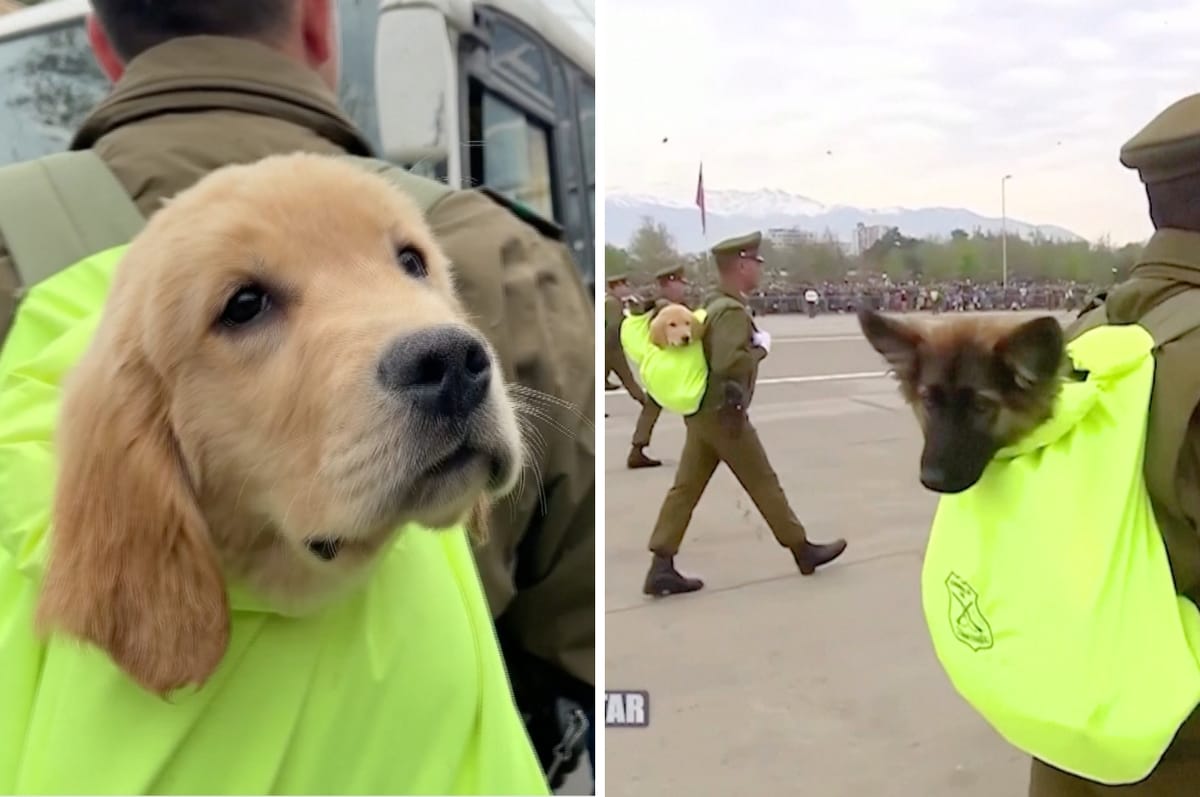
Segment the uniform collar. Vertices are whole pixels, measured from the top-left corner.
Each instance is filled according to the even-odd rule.
[[[1200,270],[1200,233],[1174,229],[1161,229],[1156,231],[1146,245],[1135,268],[1145,265],[1166,265]]]
[[[724,286],[720,286],[717,292],[721,295],[734,299],[740,303],[745,304],[747,300],[746,295],[742,292],[731,289]]]
[[[90,113],[71,143],[71,149],[88,149],[104,135],[127,124],[162,115],[227,109],[278,118],[309,129],[353,155],[372,156],[371,146],[339,107],[336,97],[317,75],[267,46],[246,40],[224,37],[198,36],[176,39],[153,48],[133,59],[107,98]]]
[[[1155,232],[1144,248],[1142,253],[1132,270],[1130,277],[1152,279],[1162,279],[1196,285],[1200,285],[1200,233],[1174,229],[1160,229]]]

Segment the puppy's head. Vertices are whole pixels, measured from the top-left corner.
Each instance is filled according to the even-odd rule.
[[[337,160],[295,154],[217,171],[180,195],[154,216],[119,266],[101,325],[66,388],[59,431],[60,462],[50,562],[39,611],[40,623],[97,643],[141,684],[158,693],[207,679],[223,655],[228,633],[225,576],[281,607],[302,611],[343,588],[404,523],[449,527],[513,487],[521,464],[516,420],[491,346],[468,321],[452,287],[448,264],[417,207],[382,179]]]
[[[651,343],[659,348],[686,346],[699,336],[697,318],[684,305],[670,304],[659,310],[650,323],[649,331]]]
[[[914,411],[924,436],[920,480],[929,490],[957,494],[975,484],[997,451],[1018,441],[1052,414],[1066,360],[1063,329],[1053,316],[1022,322],[992,318],[967,318],[936,322],[905,321],[866,310],[859,312],[859,322],[868,341],[892,367],[904,397]]]

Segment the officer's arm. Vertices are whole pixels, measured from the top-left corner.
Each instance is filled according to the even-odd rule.
[[[539,477],[525,479],[523,487],[494,509],[489,541],[475,553],[493,613],[506,639],[589,690],[594,687],[594,609],[595,605],[594,474],[595,310],[567,248],[539,233],[509,210],[477,191],[458,191],[437,202],[427,213],[432,229],[453,264],[462,301],[498,350],[507,379],[569,404],[575,410],[561,410],[552,400],[520,399],[530,408],[521,412],[542,437],[525,468]],[[552,424],[537,417],[552,414]]]
[[[16,311],[17,298],[20,281],[17,275],[16,268],[9,255],[2,238],[0,238],[0,343],[6,338]]]
[[[709,320],[710,360],[709,365],[710,371],[717,379],[742,382],[748,380],[756,363],[765,355],[765,351],[750,345],[751,328],[749,318],[740,310],[729,309],[718,311]]]
[[[604,320],[605,324],[606,345],[610,347],[615,343],[619,343],[619,329],[624,317],[621,304],[614,297],[606,297],[604,306],[605,314]]]
[[[637,402],[644,404],[646,400],[645,393],[634,377],[627,358],[618,340],[615,347],[610,347],[606,353],[607,364],[617,376],[619,381],[629,395]]]
[[[605,321],[607,327],[619,323],[623,316],[622,305],[620,301],[615,297],[610,295],[605,298],[604,307],[605,305]]]

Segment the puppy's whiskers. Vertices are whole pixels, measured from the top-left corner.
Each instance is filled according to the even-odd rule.
[[[577,433],[569,428],[564,422],[552,414],[554,407],[539,406],[525,396],[515,395],[512,398],[514,408],[519,419],[537,419],[552,429],[570,440],[577,440]],[[590,427],[591,423],[580,413],[569,406],[578,416],[582,420]]]
[[[594,423],[575,405],[557,396],[517,383],[512,383],[507,386],[514,401],[519,404],[523,400],[533,402],[538,402],[565,410],[571,414],[578,420],[584,423],[590,429],[594,428]]]
[[[544,484],[541,471],[541,461],[545,454],[547,445],[545,438],[531,419],[518,415],[517,419],[520,432],[524,464],[519,475],[517,485],[510,497],[510,511],[515,513],[518,499],[523,496],[526,485],[526,473],[532,473],[537,493],[539,510],[544,514],[547,508]]]

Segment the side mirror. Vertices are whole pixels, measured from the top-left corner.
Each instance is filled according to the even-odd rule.
[[[379,20],[375,72],[380,141],[384,157],[395,162],[410,164],[426,161],[450,160],[458,128],[458,94],[455,76],[455,61],[445,17],[436,9],[424,7],[402,7],[384,11]]]

